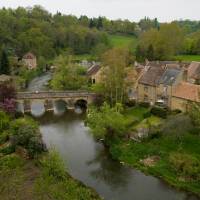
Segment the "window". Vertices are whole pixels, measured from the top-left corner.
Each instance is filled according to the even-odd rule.
[[[144,91],[147,92],[148,92],[148,86],[144,86]]]

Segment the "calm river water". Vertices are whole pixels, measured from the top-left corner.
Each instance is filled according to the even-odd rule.
[[[160,180],[151,176],[148,176],[136,170],[122,165],[118,162],[112,160],[108,153],[104,148],[102,144],[95,141],[93,137],[91,136],[90,131],[84,124],[85,114],[77,114],[73,111],[69,111],[64,115],[60,116],[56,116],[52,113],[48,113],[37,119],[40,123],[40,128],[44,141],[49,148],[53,147],[57,149],[64,161],[69,172],[74,178],[83,182],[84,184],[93,188],[106,200],[197,200],[197,198],[176,190],[172,188]],[[34,89],[39,88],[35,84],[42,82],[40,78],[34,83]]]

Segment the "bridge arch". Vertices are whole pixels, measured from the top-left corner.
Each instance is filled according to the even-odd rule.
[[[37,99],[30,102],[30,111],[33,116],[43,116],[41,115],[45,114],[46,110],[45,105],[45,101],[43,100]]]
[[[19,113],[24,113],[25,112],[24,103],[23,101],[16,101],[16,112]]]
[[[54,114],[58,115],[62,114],[66,112],[68,108],[68,102],[66,100],[62,99],[57,99],[53,101],[53,108]]]
[[[78,99],[77,101],[76,99],[75,105],[74,103],[75,108],[79,108],[85,110],[87,109],[88,105],[88,101],[84,99]]]

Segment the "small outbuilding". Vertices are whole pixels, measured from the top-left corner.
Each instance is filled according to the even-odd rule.
[[[31,69],[36,69],[37,65],[37,59],[35,55],[33,53],[29,52],[30,53],[25,54],[22,59],[23,63],[29,68],[27,69],[33,70]]]

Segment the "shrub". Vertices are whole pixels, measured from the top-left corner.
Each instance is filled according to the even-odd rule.
[[[168,118],[165,122],[161,128],[162,133],[165,135],[173,135],[177,137],[180,137],[190,132],[194,126],[193,125],[191,121],[189,116],[182,114],[178,114],[180,115],[172,116],[168,117]]]
[[[9,133],[7,131],[3,131],[5,132],[0,133],[0,144],[4,144],[7,140],[8,142],[9,137]]]
[[[0,135],[2,131],[8,129],[9,127],[10,118],[9,117],[5,112],[1,111],[0,112]]]
[[[167,116],[167,112],[168,112],[166,108],[163,108],[155,106],[153,108],[152,106],[151,113],[152,114],[154,115],[165,119]]]
[[[200,163],[199,159],[196,158],[189,154],[181,153],[171,153],[169,157],[169,160],[172,165],[177,173],[180,175],[187,177],[189,177],[195,180],[200,180]]]
[[[134,100],[129,100],[124,104],[128,107],[134,107],[136,105],[136,101]]]
[[[140,101],[139,106],[146,108],[149,108],[150,107],[150,103],[148,102],[141,102]]]
[[[44,150],[44,146],[42,142],[41,135],[39,131],[38,125],[36,122],[29,118],[21,118],[12,122],[10,128],[11,137],[11,141],[14,146],[18,145],[22,146],[27,149],[30,156],[32,157],[36,154],[41,152]]]
[[[178,109],[174,109],[176,110],[172,110],[170,113],[170,114],[175,115],[182,113],[182,111]]]
[[[151,115],[152,114],[148,111],[149,112],[145,112],[143,115],[144,120],[145,119],[150,117]]]
[[[23,166],[24,161],[23,163],[23,161],[19,156],[15,155],[7,155],[9,156],[4,156],[4,157],[0,159],[0,170],[3,169],[12,169]]]
[[[4,154],[5,155],[11,154],[11,153],[15,152],[15,147],[11,145],[9,145],[5,147],[1,149],[0,148],[0,153]]]

